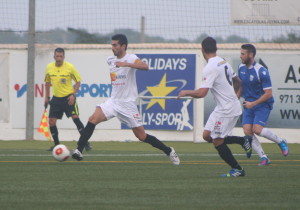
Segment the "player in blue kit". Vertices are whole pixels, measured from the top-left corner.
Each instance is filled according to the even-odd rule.
[[[284,156],[288,155],[289,151],[286,140],[279,137],[270,130],[265,127],[271,111],[273,107],[274,99],[272,93],[272,85],[270,77],[268,70],[259,64],[255,61],[256,49],[252,44],[245,44],[241,46],[241,51],[240,56],[242,63],[239,67],[238,74],[242,82],[242,88],[237,95],[245,99],[243,103],[244,111],[242,117],[242,121],[244,133],[248,136],[252,136],[253,139],[252,144],[253,149],[256,151],[260,158],[260,161],[259,165],[269,165],[270,161],[264,152],[258,139],[255,135],[261,136],[266,138],[278,144]]]

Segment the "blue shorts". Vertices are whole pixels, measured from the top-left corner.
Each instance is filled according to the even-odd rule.
[[[244,108],[244,111],[242,115],[242,125],[249,124],[258,124],[264,127],[265,127],[266,124],[270,114],[271,110],[269,106],[263,104],[263,105],[250,109]]]

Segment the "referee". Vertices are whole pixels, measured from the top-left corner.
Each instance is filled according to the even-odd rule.
[[[65,52],[63,48],[56,48],[54,52],[54,57],[55,61],[47,65],[45,79],[45,83],[46,91],[44,105],[46,108],[48,104],[50,105],[49,120],[50,131],[54,141],[54,145],[47,151],[52,151],[55,145],[58,145],[60,143],[58,135],[58,130],[56,125],[57,119],[62,119],[64,112],[68,118],[71,116],[80,134],[84,127],[79,117],[78,105],[77,105],[75,96],[80,86],[81,77],[78,72],[72,64],[64,61],[65,56]],[[53,89],[53,96],[50,101],[50,87],[54,88]],[[87,151],[92,149],[90,144],[86,144],[85,148]],[[74,80],[75,84],[75,88],[73,87],[72,80]]]

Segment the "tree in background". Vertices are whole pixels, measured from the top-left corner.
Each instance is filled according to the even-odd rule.
[[[126,34],[130,43],[141,43],[141,36],[140,32],[130,29],[116,29],[111,33],[106,34],[92,33],[89,32],[85,29],[79,29],[69,28],[65,30],[57,28],[52,30],[46,31],[40,31],[36,32],[36,43],[63,43],[70,44],[74,43],[79,44],[109,44],[110,38],[113,34],[120,33]],[[0,31],[0,44],[21,44],[19,43],[27,44],[27,32]],[[201,33],[195,40],[189,40],[184,38],[172,39],[166,39],[162,37],[158,36],[149,36],[145,34],[145,43],[201,43],[204,38],[209,35],[205,33]],[[266,43],[300,43],[300,35],[294,32],[290,32],[286,36],[282,35],[271,40],[260,39],[259,42]],[[214,37],[218,43],[246,43],[250,41],[246,38],[236,35],[230,35],[224,38],[220,37]]]

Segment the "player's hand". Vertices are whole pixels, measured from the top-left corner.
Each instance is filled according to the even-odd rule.
[[[49,102],[44,102],[44,107],[46,110],[49,104]]]
[[[49,104],[50,98],[50,97],[46,98],[45,97],[44,103],[44,107],[46,110]]]
[[[73,104],[74,106],[75,100],[75,96],[76,95],[72,94],[68,97],[68,105],[72,106]]]
[[[184,91],[180,91],[177,97],[178,100],[180,98],[186,96],[186,91],[182,90]]]
[[[245,101],[244,100],[243,105],[244,107],[248,109],[250,109],[254,107],[255,105],[253,102]]]

